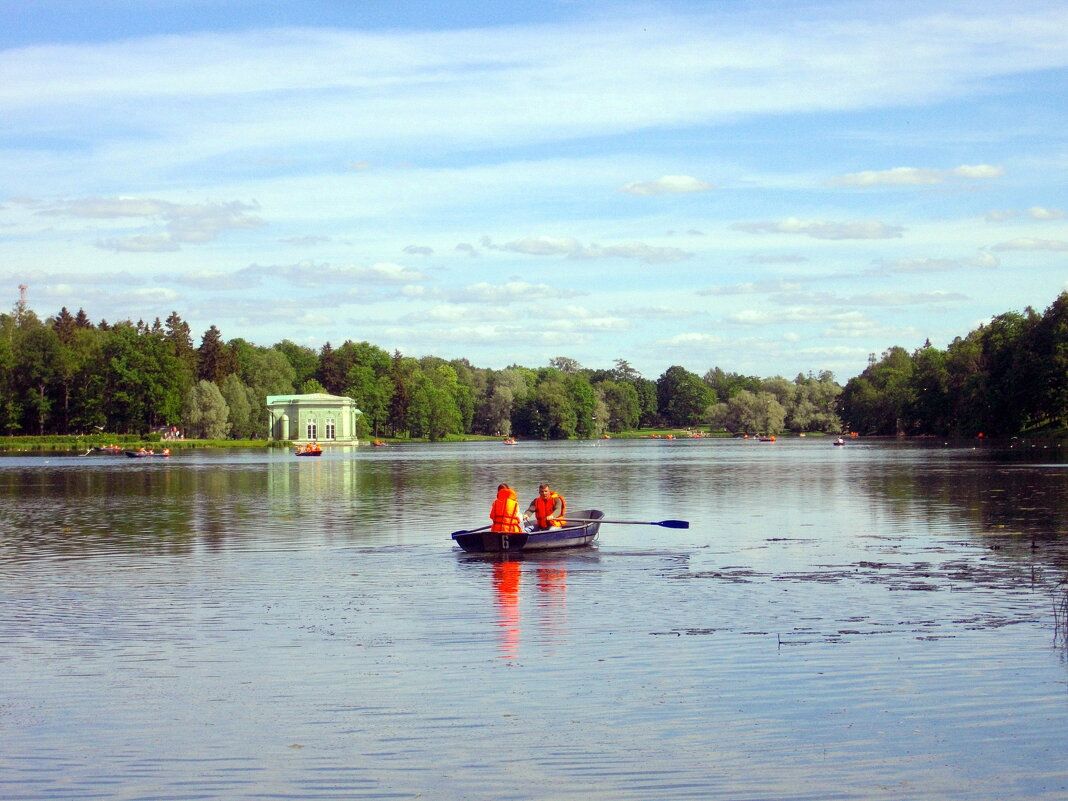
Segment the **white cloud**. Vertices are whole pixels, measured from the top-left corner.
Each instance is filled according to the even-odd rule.
[[[497,285],[483,282],[465,287],[454,294],[454,300],[475,303],[486,303],[507,304],[517,302],[533,303],[545,298],[553,298],[557,300],[568,297],[582,296],[585,292],[556,288],[546,284],[534,284],[516,281]]]
[[[879,264],[882,270],[891,273],[921,274],[960,269],[960,262],[953,259],[911,258],[903,258],[891,261],[880,261]]]
[[[656,180],[645,182],[635,182],[626,184],[620,187],[619,191],[627,194],[644,195],[682,194],[707,191],[713,188],[711,184],[693,177],[684,175],[666,175]]]
[[[283,244],[301,246],[314,246],[323,244],[330,241],[330,237],[324,236],[307,235],[301,236],[291,237],[279,240]]]
[[[1068,251],[1068,241],[1062,240],[1052,240],[1029,238],[1018,238],[994,245],[991,249],[998,252],[1011,251]]]
[[[121,293],[123,298],[137,303],[157,303],[172,302],[182,298],[180,294],[172,290],[161,288],[146,288],[129,290]]]
[[[881,271],[888,273],[901,274],[926,274],[957,270],[972,267],[987,269],[992,269],[1000,266],[1000,260],[990,252],[982,251],[977,257],[962,259],[940,258],[904,258],[886,261],[877,261]]]
[[[854,186],[899,185],[917,186],[941,184],[953,178],[974,179],[989,179],[1003,176],[1004,171],[1001,167],[989,165],[963,165],[957,168],[947,169],[904,167],[899,167],[878,171],[866,171],[848,174],[830,179],[829,184],[839,186]]]
[[[724,342],[723,338],[719,336],[703,333],[691,332],[677,335],[660,341],[662,344],[674,346],[697,346],[710,347],[719,345]]]
[[[1031,219],[1042,221],[1064,220],[1068,215],[1063,209],[1037,206],[1031,206],[1026,213]],[[1018,210],[1010,209],[992,210],[985,215],[985,219],[990,222],[1002,222],[1018,218],[1021,214]]]
[[[1001,210],[992,210],[986,213],[985,218],[987,222],[1004,222],[1015,218],[1019,216],[1019,212],[1011,209],[1005,209]]]
[[[753,254],[747,258],[748,263],[761,264],[790,264],[805,263],[809,261],[808,257],[797,254]]]
[[[564,256],[569,259],[586,260],[619,258],[624,259],[636,259],[649,264],[675,262],[691,258],[693,254],[673,247],[658,247],[639,242],[608,246],[602,246],[595,244],[584,245],[574,238],[558,238],[542,236],[521,239],[499,245],[495,244],[487,237],[482,240],[483,247],[491,250],[506,251],[538,256]]]
[[[1034,206],[1028,209],[1028,214],[1032,219],[1045,221],[1054,220],[1059,220],[1063,219],[1067,216],[1065,211],[1057,208],[1047,208],[1038,206]]]
[[[696,294],[700,296],[720,296],[743,295],[759,293],[788,292],[795,292],[801,290],[801,285],[797,283],[778,279],[771,279],[755,282],[748,282],[727,286],[712,286],[697,290]]]
[[[107,220],[136,219],[155,219],[163,224],[165,231],[101,239],[96,243],[98,247],[119,252],[171,252],[180,250],[182,244],[201,244],[213,241],[224,231],[255,228],[265,225],[263,219],[247,213],[257,207],[236,201],[221,203],[181,204],[152,198],[123,197],[88,197],[69,200],[42,209],[36,213],[43,216]]]
[[[256,280],[250,281],[248,274],[209,270],[190,271],[174,276],[162,276],[156,280],[171,281],[178,284],[201,289],[227,290],[246,289],[255,283],[260,283]]]
[[[909,292],[891,291],[873,292],[853,295],[842,299],[842,303],[849,305],[858,305],[884,307],[905,307],[967,300],[968,296],[964,294],[939,290],[928,292]]]
[[[306,261],[295,264],[287,265],[251,265],[238,271],[238,275],[244,280],[251,279],[277,278],[302,287],[324,287],[350,289],[355,286],[394,287],[424,280],[426,276],[420,271],[390,262],[376,263],[370,266],[321,264]]]
[[[892,226],[876,221],[835,222],[823,221],[807,221],[792,216],[780,221],[761,221],[746,223],[734,223],[732,229],[750,233],[768,233],[801,234],[817,239],[836,240],[859,239],[879,239],[900,238],[904,229],[899,226]]]
[[[95,245],[100,248],[117,252],[148,253],[176,252],[180,250],[180,246],[170,234],[164,233],[162,234],[146,234],[100,240]]]

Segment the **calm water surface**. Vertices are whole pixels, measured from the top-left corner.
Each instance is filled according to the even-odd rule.
[[[278,451],[180,451],[168,461],[97,457],[0,457],[0,799],[1063,799],[1068,793],[1068,654],[1064,643],[1068,557],[1068,467],[1060,450],[857,441],[840,447],[812,438],[773,443],[710,440],[438,445],[333,450],[313,461]],[[595,548],[508,562],[477,559],[452,547],[450,531],[484,525],[498,481],[511,483],[526,503],[545,479],[566,495],[570,508],[599,508],[616,521],[690,520],[690,529],[606,523]]]

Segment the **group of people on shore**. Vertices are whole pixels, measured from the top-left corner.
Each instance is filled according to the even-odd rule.
[[[539,484],[539,492],[524,513],[520,514],[516,491],[503,482],[498,486],[497,496],[491,507],[490,516],[492,523],[490,531],[502,533],[520,533],[533,530],[565,526],[566,501],[560,494],[552,490],[548,484]]]

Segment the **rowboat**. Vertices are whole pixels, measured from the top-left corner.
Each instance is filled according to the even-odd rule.
[[[295,455],[299,457],[318,457],[322,455],[322,449],[313,450],[309,449],[295,451]]]
[[[591,544],[597,536],[603,512],[596,510],[581,510],[569,514],[568,518],[574,518],[575,522],[561,527],[518,533],[488,532],[488,526],[477,529],[453,532],[452,539],[467,553],[512,553],[583,547]]]
[[[150,451],[143,452],[126,450],[125,455],[130,458],[148,458],[152,457],[161,458],[166,458],[170,456],[169,452],[160,452],[158,453]]]

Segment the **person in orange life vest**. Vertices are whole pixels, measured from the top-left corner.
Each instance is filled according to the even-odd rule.
[[[540,484],[539,489],[539,495],[533,500],[523,516],[524,521],[534,515],[538,529],[546,529],[552,527],[558,527],[566,525],[564,517],[566,510],[566,502],[564,498],[550,488],[548,484]]]
[[[490,528],[491,532],[508,533],[519,533],[523,531],[520,521],[516,492],[503,482],[498,488],[497,496],[491,508],[490,516],[492,523]]]

